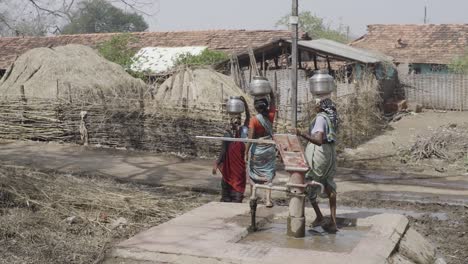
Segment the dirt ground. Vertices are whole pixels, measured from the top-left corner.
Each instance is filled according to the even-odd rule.
[[[367,169],[381,169],[407,173],[413,173],[436,176],[457,175],[462,175],[468,173],[468,166],[462,161],[457,164],[436,158],[420,161],[413,161],[402,158],[402,153],[408,151],[419,138],[428,137],[442,126],[461,125],[468,123],[468,116],[466,112],[452,112],[425,110],[421,113],[409,113],[408,115],[402,116],[400,120],[390,123],[383,133],[354,149],[345,149],[340,158],[340,165],[344,167]]]
[[[184,179],[176,176],[185,175],[185,170],[191,170],[191,179],[198,179],[196,186],[206,184],[205,179],[206,166],[202,164],[195,166],[191,163],[169,162],[158,157],[120,156],[120,152],[105,156],[114,159],[103,162],[92,156],[83,159],[71,146],[69,151],[78,157],[71,161],[65,158],[71,155],[63,150],[38,156],[30,145],[19,148],[24,152],[17,152],[15,147],[5,144],[0,165],[0,263],[100,263],[107,248],[141,231],[164,222],[204,203],[219,200],[217,195],[187,191],[172,187],[154,187],[129,183],[123,184],[116,181],[120,173],[125,176],[130,172],[138,174],[127,181],[137,181],[143,176],[163,184],[172,184],[178,180],[186,184]],[[468,197],[459,193],[466,191],[466,167],[449,165],[446,161],[429,159],[423,162],[402,162],[400,152],[414,144],[419,136],[423,137],[432,134],[438,127],[468,122],[467,113],[428,111],[420,114],[404,116],[401,120],[394,122],[380,135],[355,149],[347,149],[339,162],[352,168],[383,169],[397,174],[404,173],[402,177],[379,175],[361,175],[355,172],[345,173],[336,179],[339,186],[338,206],[360,209],[402,213],[408,216],[413,227],[435,245],[443,258],[450,264],[468,264]],[[53,168],[39,167],[43,163],[52,164]],[[168,179],[156,178],[162,172]],[[285,200],[276,200],[277,205],[285,204]],[[97,163],[106,167],[96,170]],[[135,167],[122,167],[123,162]],[[427,176],[420,178],[412,174],[422,174]],[[328,210],[325,200],[322,209]],[[90,173],[77,173],[79,169]],[[425,194],[431,199],[422,199]],[[454,200],[461,201],[455,206]],[[73,171],[73,176],[65,171]],[[7,165],[6,158],[11,158]]]
[[[381,197],[380,193],[376,192],[364,192],[360,193],[346,193],[341,196],[338,202],[338,207],[343,206],[347,206],[355,208],[384,208],[387,210],[395,210],[407,212],[409,215],[410,224],[429,241],[435,245],[438,252],[445,260],[449,264],[464,264],[468,263],[468,205],[462,206],[452,206],[444,204],[430,203],[421,203],[402,201],[392,201]]]
[[[78,177],[50,172],[42,172],[23,167],[0,165],[0,263],[45,263],[100,263],[103,259],[106,250],[118,242],[128,238],[143,230],[167,221],[215,198],[211,195],[174,189],[150,187],[141,185],[117,183],[114,179],[95,178],[86,174]]]
[[[195,192],[183,191],[178,189],[119,183],[112,179],[98,178],[87,175],[73,176],[51,172],[43,172],[28,168],[0,164],[0,263],[100,263],[106,250],[121,241],[141,231],[169,220],[204,203],[217,200],[219,196]],[[394,210],[408,215],[412,226],[436,246],[439,253],[450,264],[464,264],[468,263],[468,205],[453,206],[432,202],[424,203],[390,200],[380,192],[347,192],[339,195],[338,206],[359,210],[377,208],[382,212]],[[322,209],[327,211],[327,204],[321,204]],[[275,204],[280,205],[286,201],[277,200]]]

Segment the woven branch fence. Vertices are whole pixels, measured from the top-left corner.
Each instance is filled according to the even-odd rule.
[[[64,142],[126,148],[178,154],[193,156],[213,156],[219,149],[220,143],[209,141],[195,141],[195,135],[207,135],[222,136],[226,120],[221,104],[216,105],[191,107],[173,107],[153,102],[147,106],[139,100],[119,100],[98,104],[89,104],[64,100],[54,100],[21,97],[0,102],[0,138],[7,139]]]

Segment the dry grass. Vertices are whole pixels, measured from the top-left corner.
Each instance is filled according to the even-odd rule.
[[[100,263],[107,248],[119,241],[129,237],[140,231],[164,222],[212,199],[213,196],[190,192],[173,192],[164,188],[154,188],[118,183],[108,180],[85,177],[77,177],[34,171],[28,169],[0,165],[0,263]],[[117,221],[120,217],[123,221],[119,226]]]

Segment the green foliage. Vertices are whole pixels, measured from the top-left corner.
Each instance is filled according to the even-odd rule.
[[[468,74],[468,51],[466,51],[464,55],[456,58],[452,61],[452,63],[448,65],[450,71],[456,73],[461,73]]]
[[[337,28],[332,28],[331,24],[326,24],[323,18],[313,15],[310,11],[306,11],[299,14],[299,30],[308,33],[313,39],[317,39],[321,38],[328,39],[343,43],[348,43],[347,31],[347,27],[341,23]],[[276,26],[289,26],[289,19],[290,15],[286,15],[276,22]]]
[[[71,22],[64,27],[62,31],[63,34],[101,33],[116,32],[139,32],[144,31],[149,27],[141,15],[134,13],[126,13],[122,10],[114,6],[106,0],[91,0],[87,1],[81,2],[78,10],[72,14]]]
[[[207,49],[205,49],[201,54],[197,55],[193,55],[189,53],[183,54],[177,57],[175,61],[175,65],[188,65],[192,66],[203,65],[214,65],[229,59],[228,55],[226,53],[219,51],[214,51]]]
[[[110,40],[103,42],[98,45],[98,50],[101,55],[108,60],[120,65],[132,76],[146,81],[147,77],[144,72],[139,72],[131,70],[130,67],[134,61],[134,57],[136,53],[135,49],[130,48],[131,44],[138,40],[129,33],[123,33],[112,37]]]
[[[133,58],[136,52],[128,46],[132,43],[136,41],[136,40],[131,34],[127,33],[123,33],[112,37],[110,40],[103,42],[98,45],[98,50],[101,55],[108,60],[118,64],[122,66],[127,69],[128,69],[133,62]]]

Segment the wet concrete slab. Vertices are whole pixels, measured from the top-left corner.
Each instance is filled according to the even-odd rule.
[[[316,261],[326,261],[326,263],[384,263],[389,258],[408,226],[408,221],[406,217],[395,214],[383,214],[360,218],[340,217],[344,215],[352,215],[353,210],[341,210],[337,213],[344,230],[335,234],[328,234],[319,230],[309,230],[305,241],[292,241],[285,238],[287,207],[275,207],[271,210],[260,206],[257,222],[262,230],[274,230],[269,235],[277,241],[269,241],[268,237],[261,239],[262,233],[249,234],[249,208],[247,204],[209,203],[170,221],[143,232],[130,239],[119,244],[109,253],[105,263],[125,263],[125,259],[132,261],[138,260],[145,263],[149,261],[169,263],[288,263],[292,259],[298,264]],[[307,208],[305,213],[309,224],[314,218],[313,210]]]

